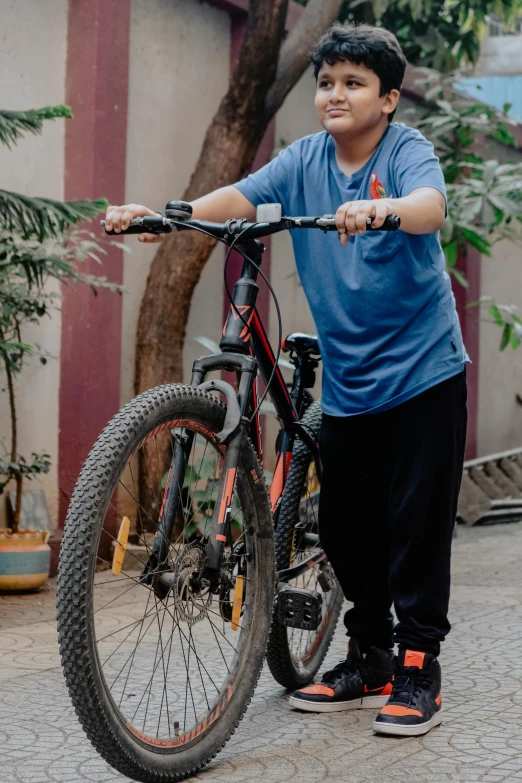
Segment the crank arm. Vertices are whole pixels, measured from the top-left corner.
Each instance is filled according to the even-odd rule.
[[[295,566],[283,569],[276,574],[277,582],[281,582],[284,583],[296,578],[306,572],[312,567],[326,559],[326,555],[324,551],[320,550]]]

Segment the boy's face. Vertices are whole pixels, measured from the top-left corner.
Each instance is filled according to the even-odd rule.
[[[318,74],[315,98],[315,106],[322,126],[334,137],[341,137],[345,135],[358,135],[363,131],[377,126],[383,119],[388,122],[387,115],[393,111],[399,98],[399,90],[393,90],[387,95],[379,96],[380,88],[380,81],[376,73],[362,63],[358,65],[349,61],[339,61],[332,66],[324,62]]]

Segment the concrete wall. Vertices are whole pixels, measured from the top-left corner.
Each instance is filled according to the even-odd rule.
[[[516,402],[516,394],[522,395],[522,346],[515,351],[509,346],[501,353],[499,349],[501,331],[497,325],[490,322],[486,306],[480,309],[479,413],[478,418],[478,455],[485,455],[520,446],[522,442],[522,406]],[[481,292],[483,296],[491,296],[500,304],[518,306],[518,315],[522,318],[522,268],[520,247],[509,241],[504,240],[494,246],[491,257],[481,256]],[[522,162],[522,153],[489,141],[485,148],[485,158],[496,158],[500,163],[509,160]]]
[[[522,74],[522,34],[518,35],[500,36],[487,37],[482,45],[480,57],[476,67],[472,73],[476,76],[489,76],[496,75],[505,76],[511,74]]]
[[[0,30],[0,105],[5,109],[20,110],[64,103],[65,95],[65,71],[67,20],[67,0],[3,0]],[[58,310],[49,318],[44,318],[39,327],[27,327],[22,337],[29,342],[37,342],[50,361],[44,366],[35,358],[28,359],[22,373],[17,379],[17,392],[19,439],[18,452],[30,460],[31,452],[45,451],[51,455],[52,468],[49,474],[26,484],[27,489],[45,488],[50,515],[55,523],[57,514],[58,408],[60,333],[61,323],[60,314]],[[64,119],[45,123],[43,133],[39,137],[28,134],[12,151],[0,146],[1,188],[29,195],[63,199],[64,167]],[[10,429],[5,388],[5,372],[0,371],[0,444],[8,444]],[[4,502],[0,506],[0,526],[4,523]],[[56,290],[56,286],[50,285],[48,290]]]
[[[514,351],[508,346],[501,354],[499,347],[501,332],[498,326],[488,321],[487,308],[482,308],[480,328],[479,397],[478,434],[478,455],[485,455],[517,447],[522,444],[522,407],[516,400],[516,394],[522,396],[522,347]],[[498,303],[518,306],[522,318],[522,272],[520,248],[506,240],[496,245],[492,258],[482,256],[481,268],[482,294],[493,296]]]
[[[230,62],[230,18],[228,14],[197,0],[133,0],[131,16],[126,191],[126,202],[143,203],[154,209],[162,209],[167,201],[181,197],[199,155],[205,132],[228,86]],[[141,245],[131,237],[125,240],[132,254],[126,254],[124,274],[123,326],[121,404],[133,397],[136,328],[140,304],[150,264],[157,247]],[[193,299],[185,350],[185,379],[189,374],[193,358],[206,352],[191,339],[200,334],[217,339],[222,327],[222,292],[221,281],[223,252],[218,247],[205,267]]]

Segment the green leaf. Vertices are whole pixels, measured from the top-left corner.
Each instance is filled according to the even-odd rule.
[[[457,242],[454,240],[449,244],[444,247],[444,252],[446,260],[447,266],[451,268],[455,266],[457,259],[458,253],[458,249]]]
[[[206,455],[202,461],[196,460],[194,464],[200,479],[210,478],[214,473],[216,469],[217,461],[217,457],[211,454],[210,455]]]
[[[210,493],[208,489],[202,489],[198,490],[193,490],[191,493],[191,497],[198,505],[206,501],[211,504],[215,504],[215,498],[212,498]]]
[[[513,335],[519,342],[522,341],[522,323],[517,316],[513,315]]]
[[[184,479],[183,487],[186,488],[197,482],[200,479],[197,472],[192,465],[188,465],[186,469]]]
[[[496,305],[492,304],[488,311],[490,317],[494,320],[497,325],[501,327],[505,324],[500,311]]]
[[[491,255],[490,251],[491,245],[489,241],[471,229],[459,226],[461,232],[467,242],[477,249],[481,253],[489,256]]]
[[[500,345],[499,350],[502,351],[506,348],[510,340],[512,327],[510,323],[505,323],[502,336]]]
[[[81,221],[92,218],[106,210],[108,203],[106,199],[102,198],[91,201],[79,201],[61,202],[44,198],[30,197],[0,189],[0,225],[10,232],[18,233],[24,240],[34,237],[40,242],[50,238],[56,238],[67,228],[76,224]]]
[[[72,117],[71,109],[67,106],[63,105],[53,107],[45,107],[40,109],[23,111],[14,111],[0,110],[0,142],[9,148],[19,140],[25,133],[30,132],[34,134],[40,134],[45,120],[63,117],[68,118]]]
[[[203,537],[206,537],[209,533],[211,525],[211,520],[204,518],[197,523],[197,528]]]
[[[196,523],[192,522],[191,522],[184,528],[184,532],[186,536],[186,538],[190,540],[194,535],[197,529]]]

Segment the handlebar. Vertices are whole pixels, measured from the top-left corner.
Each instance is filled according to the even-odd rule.
[[[139,217],[132,220],[129,228],[118,233],[114,231],[105,231],[109,235],[125,235],[145,233],[158,234],[167,234],[175,230],[179,231],[192,229],[201,230],[219,239],[226,240],[231,239],[241,233],[245,239],[256,239],[283,231],[301,228],[311,229],[318,228],[324,231],[337,231],[334,215],[326,215],[314,217],[283,217],[276,222],[261,222],[251,223],[244,219],[232,219],[223,224],[191,219],[170,218],[159,216],[151,216]],[[400,228],[400,217],[396,215],[388,215],[380,228],[372,228],[372,218],[367,218],[367,230],[376,231],[394,231]],[[101,226],[105,227],[105,221],[101,220]]]

